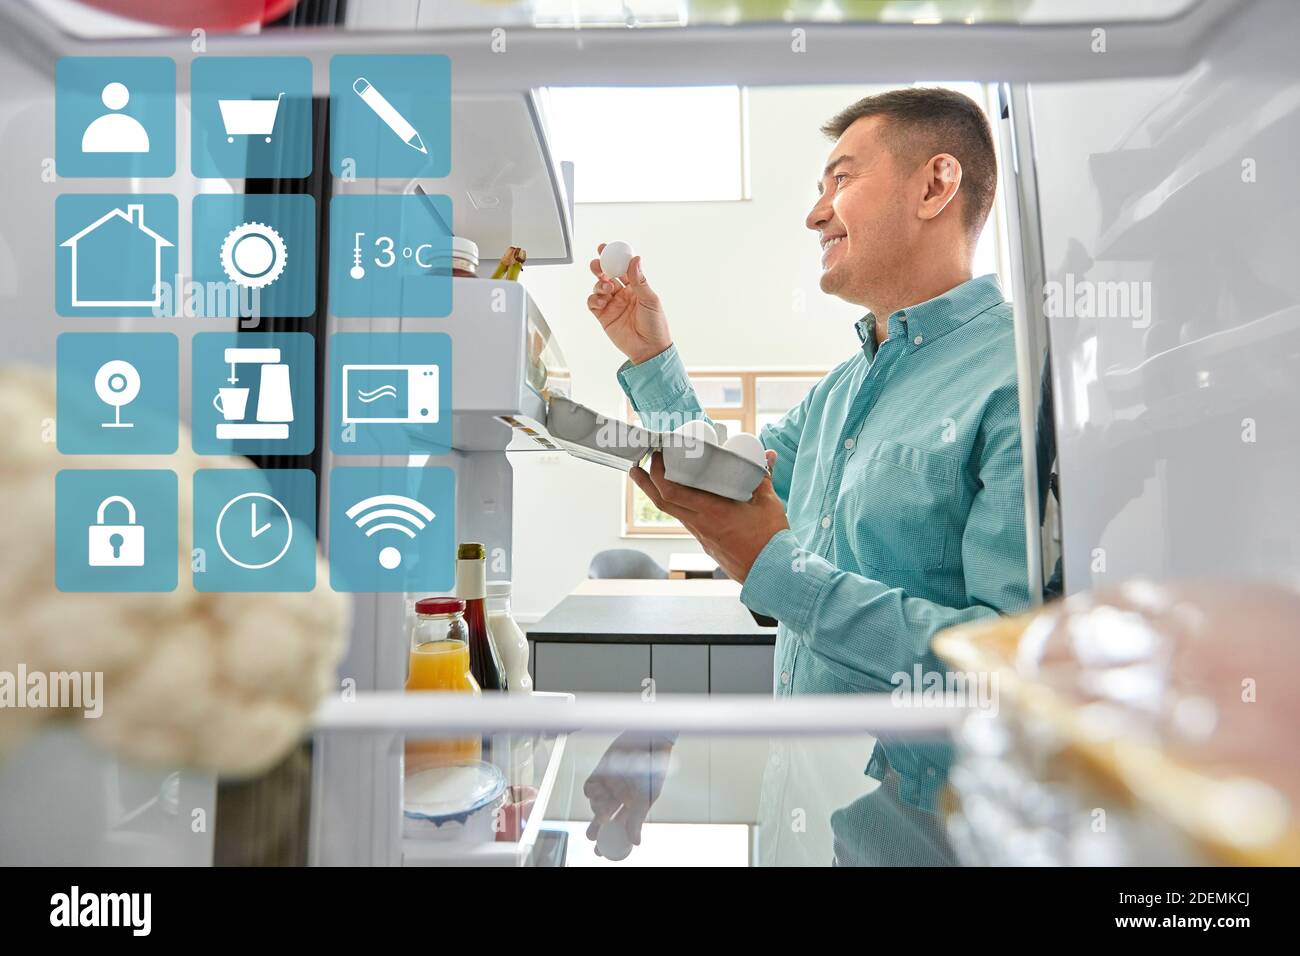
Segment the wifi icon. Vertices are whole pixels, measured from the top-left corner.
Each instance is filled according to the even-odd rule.
[[[381,532],[392,531],[400,532],[412,540],[436,518],[435,513],[422,502],[406,496],[394,494],[381,494],[368,497],[355,503],[346,510],[345,515],[369,538]],[[378,552],[378,562],[383,569],[394,570],[402,564],[402,552],[395,546],[385,546]]]
[[[433,594],[447,592],[454,586],[456,565],[456,478],[453,469],[440,466],[344,466],[333,466],[329,471],[327,496],[330,528],[328,547],[331,585],[335,591],[358,594],[373,593]]]

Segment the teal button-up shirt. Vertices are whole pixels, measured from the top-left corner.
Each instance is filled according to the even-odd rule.
[[[1029,606],[1022,465],[1012,313],[992,275],[970,279],[941,296],[894,313],[888,320],[888,338],[877,346],[870,313],[856,324],[862,349],[829,373],[782,420],[761,430],[762,443],[778,453],[772,481],[786,508],[790,528],[775,535],[762,550],[742,585],[741,602],[780,621],[775,648],[775,694],[888,692],[919,663],[925,672],[944,672],[929,646],[935,633],[949,626]],[[654,413],[705,418],[675,347],[649,360],[619,369],[619,381],[646,425],[655,428]],[[898,774],[900,797],[927,810],[946,775],[947,748],[881,740],[866,771],[882,779],[891,765]]]

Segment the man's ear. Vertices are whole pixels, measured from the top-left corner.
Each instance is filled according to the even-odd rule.
[[[918,217],[924,220],[930,220],[936,218],[956,196],[960,187],[962,176],[961,163],[952,154],[942,153],[932,157],[923,169],[923,195],[918,211]]]

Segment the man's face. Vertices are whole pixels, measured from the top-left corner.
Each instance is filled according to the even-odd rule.
[[[873,116],[856,120],[836,141],[818,185],[819,196],[805,223],[818,234],[822,247],[820,288],[847,301],[866,306],[869,290],[891,282],[908,258],[906,252],[912,241],[911,231],[917,224],[907,216],[906,175],[880,137],[886,118]]]

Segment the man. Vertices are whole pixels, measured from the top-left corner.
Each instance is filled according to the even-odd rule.
[[[992,276],[971,278],[972,254],[993,202],[997,176],[991,132],[981,109],[961,93],[916,87],[868,97],[845,109],[822,128],[834,143],[806,223],[822,243],[820,289],[870,310],[855,326],[860,348],[816,385],[800,405],[761,433],[771,472],[747,503],[731,501],[667,481],[660,455],[631,477],[657,507],[679,519],[741,588],[745,605],[778,620],[774,688],[777,694],[890,691],[894,674],[943,670],[929,647],[934,633],[951,625],[1024,608],[1028,603],[1022,464],[1011,311]],[[663,306],[635,257],[622,277],[604,276],[596,259],[590,264],[598,279],[587,305],[627,360],[617,375],[639,414],[703,415],[673,343]],[[881,741],[868,766],[904,814],[931,813],[946,771],[942,749]]]

